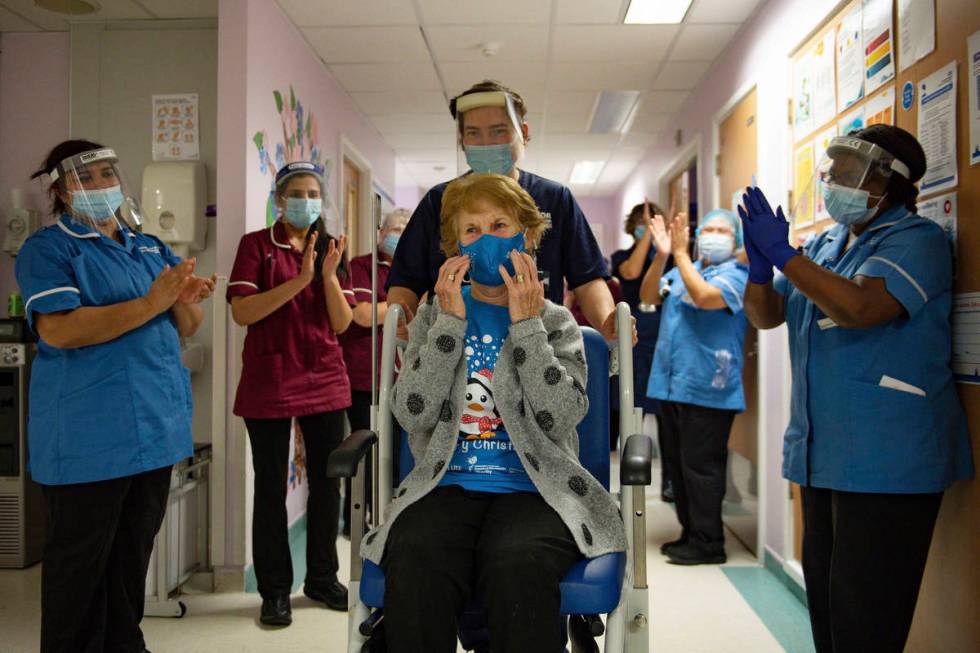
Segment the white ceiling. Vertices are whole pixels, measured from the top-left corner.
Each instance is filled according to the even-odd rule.
[[[528,106],[531,141],[522,167],[566,184],[575,161],[600,160],[608,162],[595,185],[572,188],[578,195],[607,195],[615,192],[647,152],[661,130],[667,129],[694,87],[763,0],[695,0],[681,25],[622,25],[629,0],[298,0],[277,0],[324,63],[396,153],[399,162],[420,186],[428,187],[457,173],[454,125],[447,107],[449,99],[481,79],[496,79],[520,92]],[[216,18],[218,0],[94,0],[101,8],[87,20],[116,20],[170,18]],[[587,130],[598,94],[601,90],[638,90],[642,95],[628,134],[589,134]],[[36,7],[33,0],[0,0],[0,32],[68,30],[67,17]],[[479,45],[490,41],[500,44],[496,56],[486,57]]]
[[[520,92],[528,105],[531,140],[523,167],[566,184],[577,160],[600,160],[608,162],[595,185],[572,188],[579,195],[607,195],[615,192],[647,152],[661,130],[667,129],[690,93],[762,0],[695,0],[681,25],[622,25],[629,0],[362,0],[277,0],[319,56],[394,150],[403,168],[424,188],[445,180],[458,171],[454,125],[447,108],[448,100],[481,79],[496,79]],[[589,134],[587,130],[598,94],[602,90],[641,90],[641,100],[628,134]],[[497,54],[485,57],[481,43],[499,43]]]

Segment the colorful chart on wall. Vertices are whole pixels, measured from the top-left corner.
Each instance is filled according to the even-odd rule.
[[[865,124],[865,105],[864,105],[850,112],[842,117],[838,122],[838,133],[841,135],[847,135],[853,131],[857,131],[864,128]]]
[[[279,90],[273,90],[272,95],[281,123],[282,141],[274,142],[264,129],[255,133],[252,140],[258,150],[260,171],[264,175],[268,175],[270,182],[270,191],[266,207],[266,224],[271,225],[277,218],[277,212],[274,201],[275,179],[276,172],[287,163],[298,161],[308,161],[323,167],[326,191],[323,197],[325,217],[331,215],[334,211],[329,192],[332,164],[330,160],[322,161],[322,151],[318,142],[318,120],[312,112],[307,112],[290,84],[287,100]]]
[[[894,125],[895,103],[895,87],[891,86],[875,96],[868,99],[864,106],[865,126],[876,124]]]
[[[869,95],[885,83],[894,78],[895,68],[892,32],[892,0],[863,0],[862,9],[862,27],[865,64],[865,94]]]
[[[152,95],[152,159],[156,161],[177,160],[199,160],[199,99],[197,93],[182,94]]]

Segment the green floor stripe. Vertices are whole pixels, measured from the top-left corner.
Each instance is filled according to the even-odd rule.
[[[301,586],[306,573],[306,514],[304,513],[289,529],[289,542],[293,571],[293,584],[291,592],[295,593]],[[248,565],[245,572],[245,592],[258,593],[257,582],[253,565]]]
[[[738,591],[783,648],[789,653],[810,653],[815,651],[812,638],[807,610],[782,582],[766,569],[761,567],[724,566],[722,570]]]

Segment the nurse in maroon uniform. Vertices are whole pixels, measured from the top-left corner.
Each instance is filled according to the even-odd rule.
[[[351,403],[350,386],[337,334],[345,332],[352,320],[353,295],[343,255],[346,238],[333,239],[325,230],[322,214],[323,169],[312,163],[294,161],[277,172],[275,199],[281,217],[270,227],[244,235],[240,243],[227,293],[235,323],[248,327],[243,354],[243,368],[233,412],[245,419],[251,445],[255,480],[252,536],[254,567],[262,600],[261,623],[282,626],[291,623],[290,594],[293,578],[287,528],[286,496],[291,420],[297,418],[305,444],[308,480],[306,570],[304,594],[337,610],[347,610],[347,590],[337,579],[338,562],[336,546],[340,503],[338,482],[325,476],[328,456],[344,437],[344,411]]]

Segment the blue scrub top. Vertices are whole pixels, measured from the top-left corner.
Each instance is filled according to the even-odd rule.
[[[167,466],[192,455],[190,379],[188,370],[182,365],[178,333],[168,310],[141,326],[106,343],[62,350],[40,340],[31,373],[29,412],[29,464],[32,477],[39,483],[52,485],[91,482],[127,476]],[[66,216],[57,223],[37,232],[27,240],[16,259],[16,278],[25,302],[26,317],[33,330],[35,315],[71,310],[84,306],[105,306],[144,296],[165,265],[175,266],[180,260],[156,237],[123,229],[123,245]]]
[[[572,290],[590,281],[609,277],[603,256],[583,213],[567,187],[520,169],[518,182],[534,200],[540,212],[550,220],[550,226],[544,235],[536,256],[536,263],[540,272],[544,272],[545,296],[561,306],[564,300],[564,278]],[[447,260],[440,247],[440,216],[442,196],[449,181],[431,188],[420,202],[399,241],[389,276],[385,285],[387,291],[394,285],[409,288],[419,296],[426,292],[432,295],[440,266]]]
[[[720,290],[727,308],[710,310],[697,307],[691,298],[676,267],[661,278],[661,291],[669,291],[663,300],[659,335],[646,394],[652,398],[718,409],[744,411],[745,403],[742,382],[743,350],[747,321],[743,309],[743,297],[748,277],[747,268],[733,258],[723,263],[703,268],[701,261],[695,262],[695,267],[708,283]]]
[[[951,340],[952,261],[949,243],[941,227],[898,206],[878,217],[844,252],[849,230],[840,224],[813,239],[805,248],[806,257],[848,279],[860,276],[882,278],[889,293],[904,307],[906,314],[886,324],[868,329],[843,329],[828,318],[781,274],[773,285],[785,298],[785,317],[788,328],[792,370],[791,419],[785,435],[783,474],[788,479],[802,485],[854,492],[895,493],[939,493],[955,481],[972,476],[973,470],[966,420],[955,390],[950,364]]]

